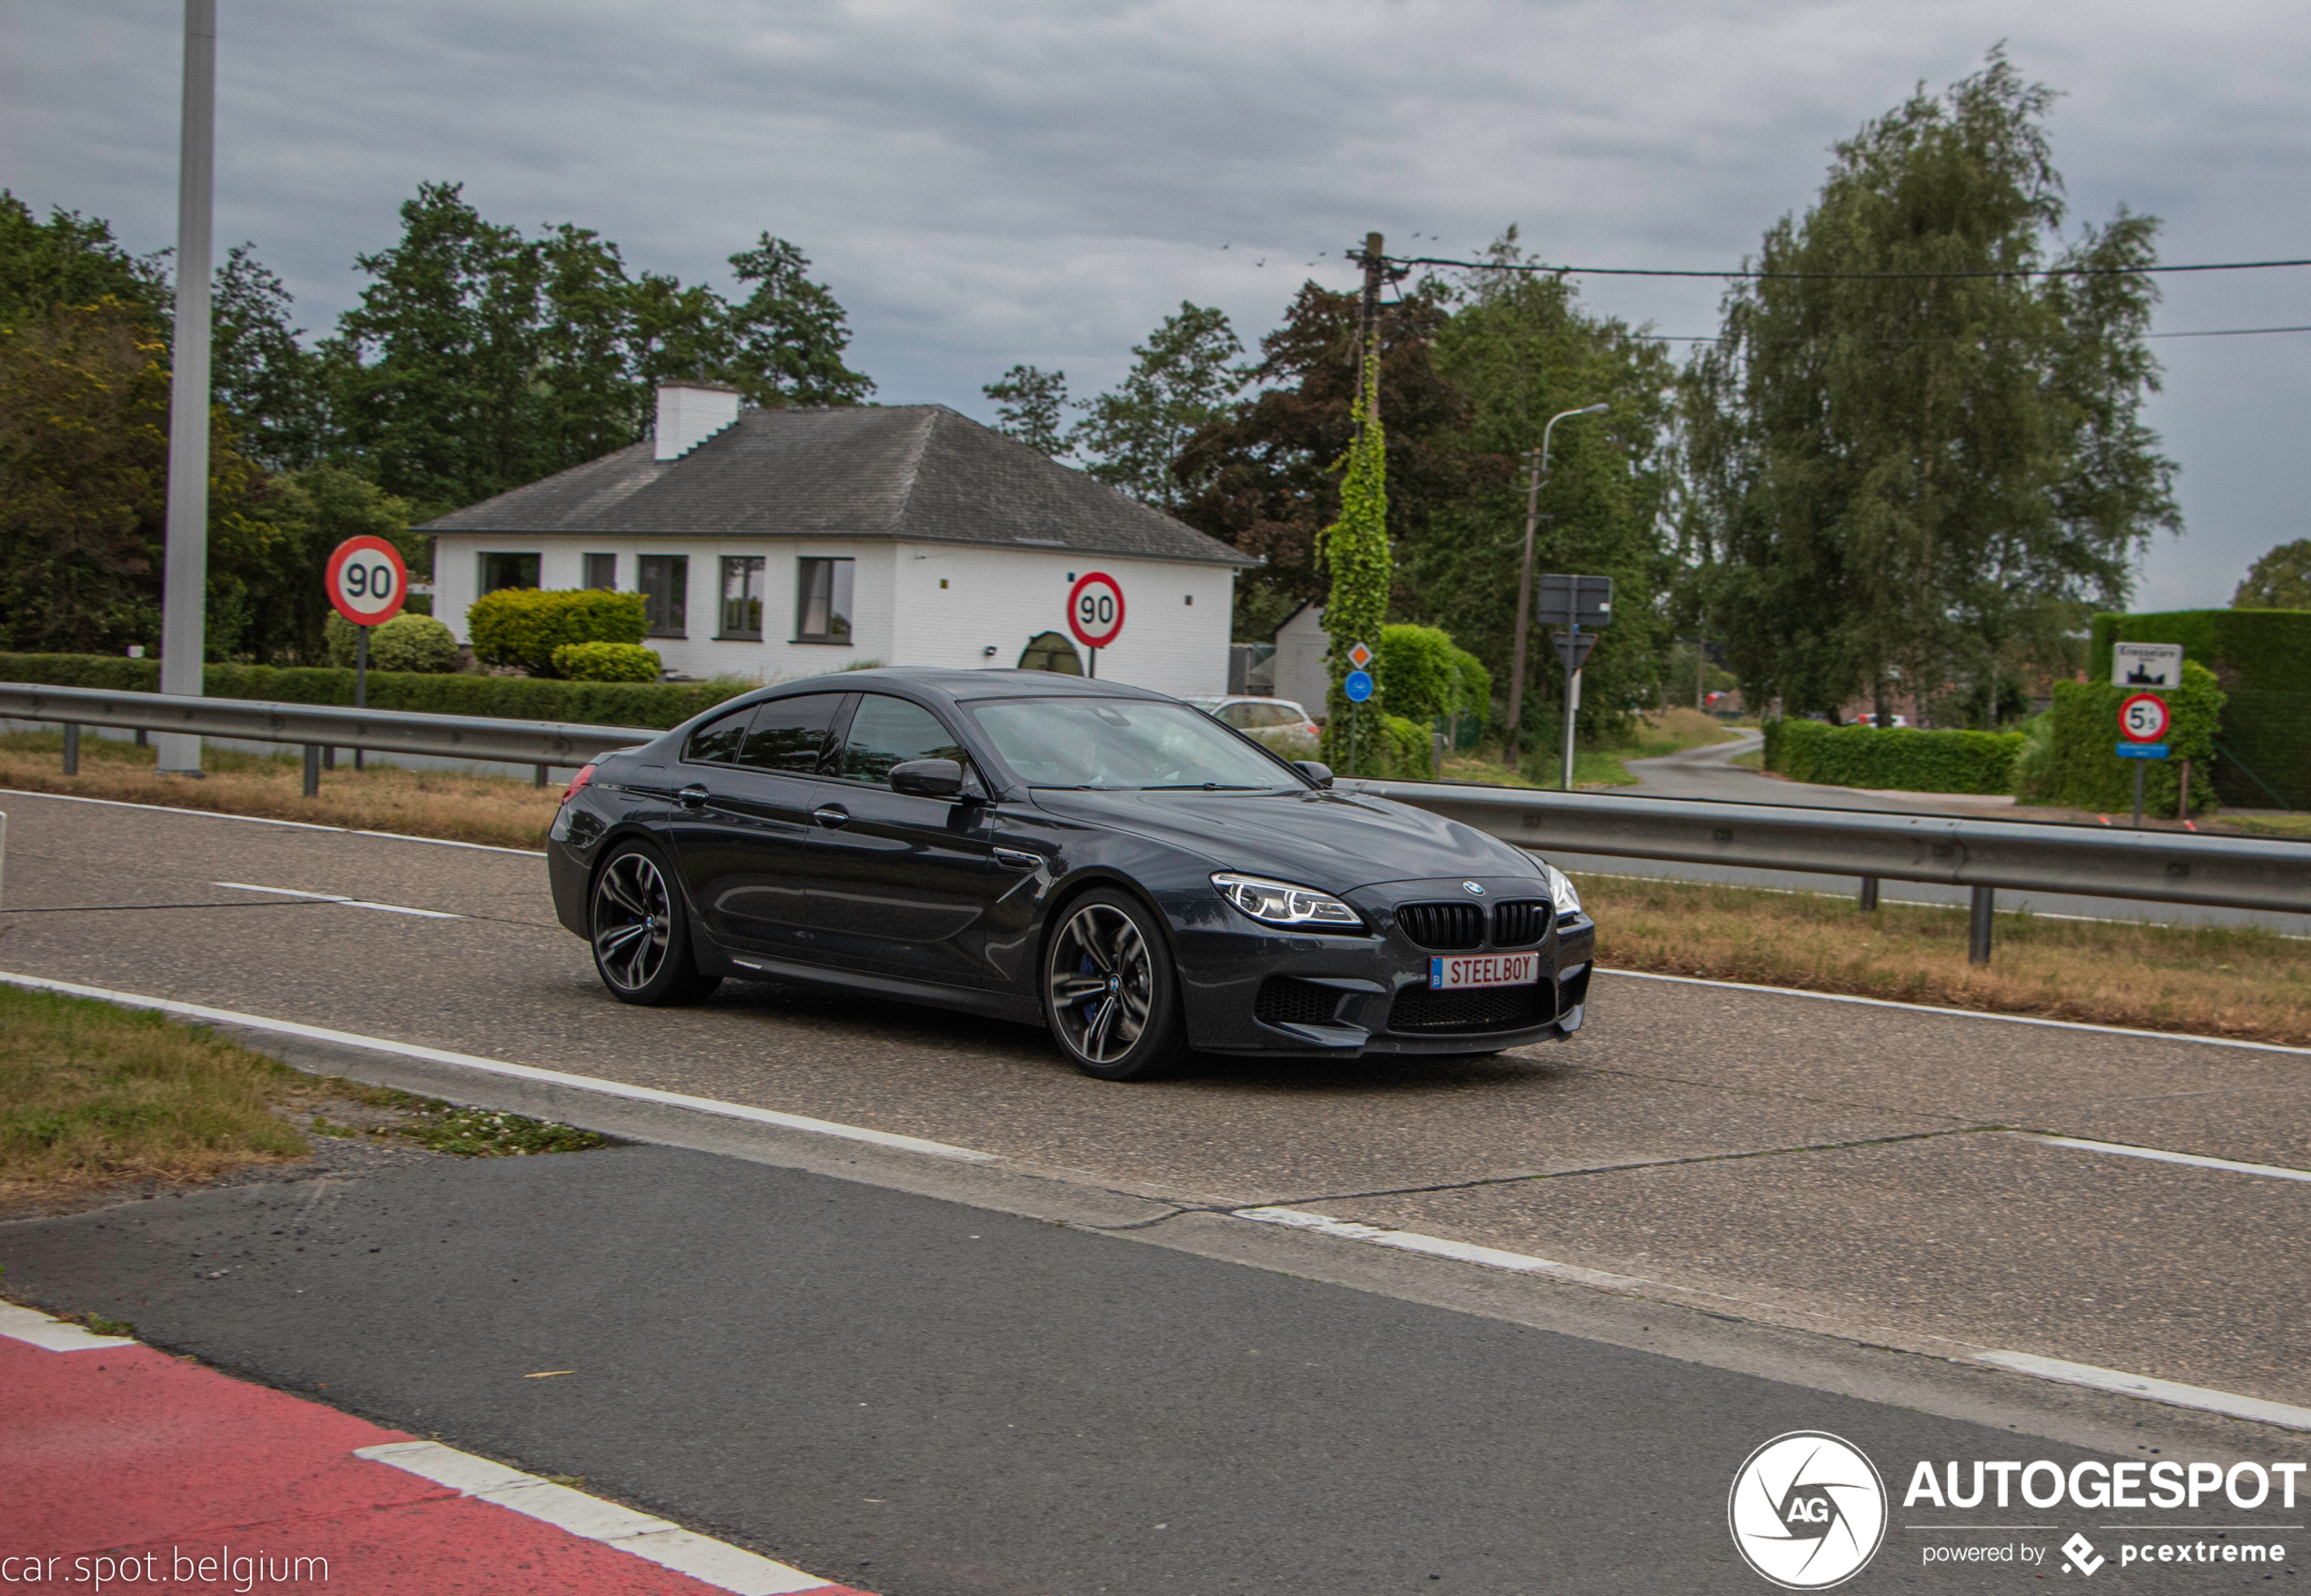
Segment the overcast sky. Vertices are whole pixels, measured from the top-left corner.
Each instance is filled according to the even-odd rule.
[[[2175,263],[2311,255],[2311,8],[2296,0],[2033,0],[1485,3],[1481,0],[887,0],[796,5],[738,0],[396,0],[374,5],[221,0],[217,238],[250,241],[296,293],[303,325],[325,331],[359,289],[351,258],[393,240],[397,207],[422,179],[458,180],[486,217],[529,227],[572,219],[620,243],[630,265],[728,285],[724,258],[766,229],[796,241],[852,315],[854,359],[886,402],[936,400],[991,419],[980,386],[1016,361],[1064,369],[1078,395],[1112,384],[1147,330],[1184,298],[1224,307],[1248,344],[1273,325],[1299,281],[1352,282],[1341,252],[1378,228],[1394,251],[1464,255],[1514,222],[1541,258],[1592,266],[1730,267],[1818,188],[1831,144],[1911,92],[1963,76],[2002,37],[2021,71],[2064,91],[2052,125],[2075,218],[2103,219],[2120,201],[2165,218],[2162,258]],[[30,203],[102,216],[138,252],[174,241],[180,10],[167,0],[15,0],[0,12],[0,182]],[[2162,340],[2167,386],[2149,413],[2178,462],[2188,530],[2149,556],[2136,607],[2222,605],[2255,556],[2310,532],[2304,429],[2311,334]],[[2168,278],[2160,331],[2311,324],[2311,269]],[[1588,303],[1674,335],[1714,330],[1713,286],[1589,278]]]

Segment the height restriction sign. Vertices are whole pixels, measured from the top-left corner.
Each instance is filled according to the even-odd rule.
[[[363,535],[344,541],[333,551],[326,569],[326,592],[332,604],[344,618],[358,626],[374,627],[394,618],[402,609],[408,586],[406,568],[398,549],[381,538]]]
[[[2120,735],[2127,741],[2140,742],[2158,742],[2165,736],[2170,722],[2169,707],[2158,694],[2146,692],[2131,695],[2121,703],[2118,717]]]
[[[1088,649],[1103,649],[1112,645],[1122,631],[1125,618],[1125,601],[1117,581],[1104,572],[1095,571],[1085,574],[1075,584],[1068,598],[1068,621],[1076,641]]]

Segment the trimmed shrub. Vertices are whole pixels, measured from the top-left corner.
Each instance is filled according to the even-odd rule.
[[[1400,624],[1382,627],[1374,668],[1388,712],[1417,722],[1440,721],[1455,713],[1481,716],[1489,711],[1492,685],[1490,673],[1477,658],[1454,643],[1449,634],[1438,628]]]
[[[553,651],[552,662],[558,674],[571,681],[657,682],[663,668],[657,652],[636,644],[614,642],[565,643]]]
[[[2145,813],[2175,815],[2179,795],[2181,760],[2193,761],[2192,813],[2214,808],[2223,785],[2218,780],[2224,762],[2214,746],[2226,698],[2212,671],[2186,657],[2180,688],[2164,694],[2170,714],[2168,760],[2139,762],[2116,756],[2118,706],[2136,690],[2100,682],[2055,683],[2052,723],[2051,778],[2039,790],[2044,801],[2102,813],[2132,809],[2134,769],[2140,763],[2145,770]]]
[[[2209,667],[2226,699],[2215,732],[2214,784],[2223,802],[2241,807],[2311,807],[2311,739],[2303,729],[2311,723],[2311,611],[2235,609],[2133,614],[2098,613],[2092,621],[2089,680],[2107,682],[2114,641],[2170,642],[2184,645],[2186,662]]]
[[[423,672],[449,672],[456,669],[458,648],[450,629],[429,616],[405,612],[370,631],[369,662],[371,670]],[[359,628],[333,611],[323,624],[331,666],[346,670],[355,668]]]
[[[1785,719],[1766,723],[1765,766],[1799,781],[1858,788],[1959,793],[2002,793],[2011,791],[2013,766],[2025,742],[2025,734],[1877,727],[1861,724],[1834,726],[1820,722]]]
[[[756,681],[732,678],[682,683],[588,682],[462,673],[423,674],[372,671],[368,683],[370,708],[669,730],[725,700],[760,687]],[[349,670],[212,664],[205,667],[205,692],[218,698],[350,706],[355,673]],[[158,691],[158,662],[110,656],[0,654],[0,681],[139,692]]]
[[[554,675],[553,651],[566,644],[598,642],[641,644],[646,632],[646,601],[641,594],[598,590],[502,589],[479,598],[468,610],[467,629],[477,658],[490,664],[519,666],[540,677]]]

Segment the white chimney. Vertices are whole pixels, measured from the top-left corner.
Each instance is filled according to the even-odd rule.
[[[656,393],[655,460],[661,461],[678,459],[736,420],[740,407],[740,396],[736,391],[704,385],[672,384],[658,387]]]

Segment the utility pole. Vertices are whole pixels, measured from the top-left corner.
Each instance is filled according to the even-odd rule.
[[[1378,232],[1367,233],[1362,258],[1364,279],[1360,308],[1357,367],[1358,373],[1356,422],[1358,432],[1368,419],[1378,419],[1378,399],[1377,379],[1369,392],[1366,391],[1365,376],[1367,364],[1378,338],[1381,288],[1386,276],[1386,261],[1383,250],[1383,235]]]
[[[1512,772],[1515,768],[1521,722],[1521,707],[1532,585],[1532,568],[1539,490],[1547,478],[1549,439],[1557,423],[1569,418],[1606,412],[1610,406],[1600,403],[1553,415],[1545,425],[1540,447],[1531,453],[1528,513],[1525,527],[1513,649],[1509,724],[1505,739],[1506,759]],[[1568,724],[1572,712],[1569,706]]]
[[[200,697],[204,691],[205,609],[207,544],[211,365],[211,297],[216,0],[185,0],[178,230],[172,343],[172,387],[165,549],[160,684],[162,692]],[[201,775],[202,741],[195,734],[165,732],[156,739],[158,770]]]

